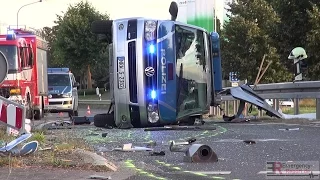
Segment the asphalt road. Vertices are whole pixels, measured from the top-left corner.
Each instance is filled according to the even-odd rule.
[[[130,177],[129,179],[145,180],[154,179],[171,179],[175,180],[198,179],[243,179],[247,180],[266,179],[266,161],[319,161],[320,153],[320,130],[318,126],[308,126],[287,124],[263,123],[252,123],[230,124],[214,122],[204,124],[204,126],[216,126],[217,130],[189,131],[160,131],[146,132],[142,129],[118,130],[120,129],[107,129],[99,130],[93,126],[79,126],[74,130],[78,135],[83,137],[107,158],[119,163],[124,167],[136,171],[136,175]],[[214,163],[187,163],[183,162],[184,153],[169,151],[169,142],[173,140],[178,141],[182,141],[193,136],[198,140],[194,143],[209,145],[218,156],[219,161]],[[143,146],[150,141],[155,141],[157,144],[154,149],[156,151],[165,151],[166,156],[150,156],[148,152],[120,152],[110,151],[112,148],[119,147],[126,143],[133,143],[134,146]],[[102,107],[91,108],[91,113],[93,114],[106,112],[108,108]],[[242,140],[254,140],[256,144],[246,144]],[[79,111],[81,116],[86,114],[86,107]],[[55,119],[58,115],[52,115],[48,119]],[[108,133],[107,137],[102,137],[100,133]],[[88,135],[91,133],[96,133],[100,135]],[[289,131],[285,128],[294,129]]]

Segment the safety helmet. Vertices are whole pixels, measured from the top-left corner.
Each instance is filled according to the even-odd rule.
[[[300,59],[298,60],[306,59],[308,57],[304,48],[301,47],[297,47],[293,49],[288,57],[288,59]]]

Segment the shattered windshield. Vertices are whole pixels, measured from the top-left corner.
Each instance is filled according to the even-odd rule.
[[[68,74],[48,74],[48,86],[69,86],[71,85],[70,78]]]
[[[14,70],[18,70],[18,62],[17,53],[18,49],[17,46],[13,45],[0,45],[0,50],[4,55],[6,58],[8,62],[9,70],[9,74],[10,72],[10,71]]]

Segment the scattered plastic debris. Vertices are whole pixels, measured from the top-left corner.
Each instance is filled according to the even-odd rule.
[[[194,142],[196,142],[196,138],[191,138],[186,140],[188,141],[187,142],[190,144]]]
[[[216,130],[216,127],[209,126],[205,127],[199,126],[164,126],[166,127],[161,127],[147,128],[143,130],[146,131],[158,131],[175,130],[185,130],[190,131],[190,130],[194,131],[203,130]]]
[[[196,138],[188,138],[190,139],[186,139],[186,141],[178,142],[172,141],[170,142],[166,142],[162,141],[162,145],[169,145],[170,147],[171,144],[176,145],[189,145],[195,142],[196,142]]]
[[[178,142],[172,141],[171,144],[176,145],[189,145],[195,142],[196,142],[196,138],[188,138],[190,139],[186,139],[186,141],[182,142]]]
[[[101,128],[97,128],[93,131],[103,131],[103,129]]]
[[[132,146],[132,143],[128,143],[130,144],[124,144],[122,148],[115,148],[112,150],[117,151],[122,151],[126,152],[131,151],[153,151],[153,150],[152,148],[142,147],[136,146]]]
[[[100,134],[96,133],[90,132],[92,133],[90,133],[86,136],[98,136]]]
[[[22,146],[22,148],[18,148],[17,146],[28,139],[33,135],[31,134],[23,134],[7,144],[0,148],[0,155],[3,156],[9,156],[10,154],[14,156],[24,156],[35,152],[38,148],[38,141],[32,141],[27,143]]]
[[[151,141],[147,143],[146,146],[147,147],[149,148],[157,146],[157,143],[155,141]]]
[[[292,129],[288,128],[284,128],[286,129],[280,129],[278,130],[285,131],[297,131],[301,129],[299,128],[290,128]]]
[[[39,125],[38,129],[45,129],[49,130],[58,129],[71,129],[72,127],[72,122],[70,121],[52,121],[54,122],[50,122]]]
[[[110,175],[109,177],[97,175],[92,175],[88,178],[90,179],[94,179],[103,180],[111,180],[111,179]]]
[[[165,152],[163,151],[159,151],[161,152],[150,152],[150,155],[153,156],[165,156]]]
[[[40,146],[39,151],[41,151],[52,150],[52,147],[42,148]]]
[[[30,142],[29,142],[23,145],[21,149],[20,149],[17,147],[14,148],[10,151],[11,155],[16,156],[24,156],[34,153],[36,151],[37,151],[39,143],[37,142],[39,141],[32,141]]]
[[[244,140],[243,142],[247,144],[256,144],[256,142],[252,140]]]

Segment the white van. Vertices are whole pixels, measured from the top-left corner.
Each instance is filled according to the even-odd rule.
[[[49,113],[53,113],[68,112],[68,113],[70,117],[74,116],[78,116],[78,90],[79,84],[75,79],[74,75],[70,72],[69,68],[48,68],[48,85],[49,101],[49,105],[45,107],[45,110],[51,112]]]

